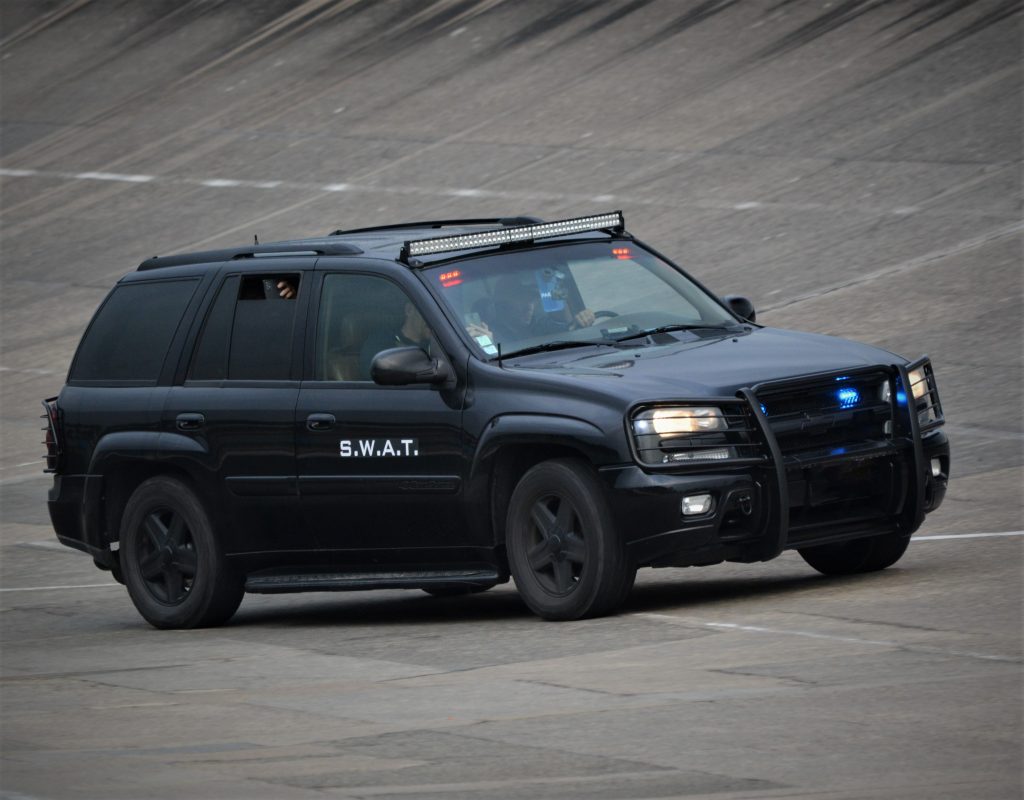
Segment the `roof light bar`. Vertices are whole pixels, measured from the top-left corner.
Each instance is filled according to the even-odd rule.
[[[517,226],[471,234],[405,241],[400,258],[405,263],[410,257],[483,247],[487,247],[569,234],[610,229],[620,232],[624,231],[624,220],[621,210],[610,213],[537,224]]]

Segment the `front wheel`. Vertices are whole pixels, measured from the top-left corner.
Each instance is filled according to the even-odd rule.
[[[242,578],[230,568],[218,544],[207,514],[193,491],[181,481],[168,476],[157,476],[144,481],[130,497],[122,519],[120,561],[130,596],[139,613],[156,628],[193,628],[219,625],[231,618],[241,602],[244,586]]]
[[[527,606],[538,615],[548,620],[571,620],[611,613],[626,599],[637,571],[628,560],[622,540],[615,528],[599,480],[587,464],[571,459],[560,459],[540,463],[529,470],[519,482],[510,501],[506,529],[506,544],[511,571],[520,594]]]
[[[848,575],[882,570],[896,563],[904,554],[909,544],[910,536],[894,534],[888,534],[838,543],[804,548],[797,550],[810,566],[825,575]]]

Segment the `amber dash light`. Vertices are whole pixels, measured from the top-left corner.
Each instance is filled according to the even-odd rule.
[[[617,247],[612,249],[613,255],[619,260],[626,260],[630,259],[632,255],[629,248],[623,247]]]

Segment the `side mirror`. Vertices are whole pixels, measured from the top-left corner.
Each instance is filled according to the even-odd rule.
[[[446,383],[452,376],[451,368],[445,361],[431,357],[422,349],[413,345],[385,350],[377,354],[372,361],[370,369],[371,377],[375,383],[382,385],[436,384]]]
[[[740,317],[751,322],[755,322],[756,318],[756,312],[753,304],[747,297],[736,295],[727,295],[723,299],[731,311]]]

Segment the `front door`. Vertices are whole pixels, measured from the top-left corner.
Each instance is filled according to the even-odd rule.
[[[400,346],[422,346],[433,354],[444,357],[417,307],[398,284],[381,275],[329,273],[323,276],[314,347],[313,379],[302,383],[296,414],[298,477],[304,518],[322,546],[336,552],[338,562],[372,563],[375,551],[389,550],[388,562],[422,563],[444,559],[462,559],[467,540],[461,500],[465,475],[461,432],[462,392],[421,385],[394,387],[376,385],[370,378],[370,361],[379,350]]]

